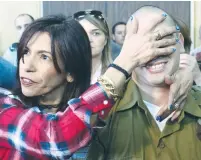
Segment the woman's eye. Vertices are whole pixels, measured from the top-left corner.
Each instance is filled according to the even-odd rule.
[[[95,36],[100,35],[100,33],[98,32],[93,32],[94,37]]]
[[[24,56],[29,54],[29,50],[24,50],[23,52],[23,56]]]
[[[43,54],[42,53],[41,58],[45,60],[49,60],[49,57]]]

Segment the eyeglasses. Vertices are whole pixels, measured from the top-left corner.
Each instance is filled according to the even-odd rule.
[[[95,17],[103,21],[105,21],[105,20],[101,11],[93,10],[87,10],[85,11],[80,11],[73,14],[73,18],[77,20],[79,20],[83,19],[86,15],[90,15]]]

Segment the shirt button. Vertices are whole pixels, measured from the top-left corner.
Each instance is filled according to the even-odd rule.
[[[105,105],[107,105],[108,104],[108,100],[104,100],[103,103]]]
[[[160,142],[159,147],[160,148],[162,149],[166,147],[165,146],[164,142]]]

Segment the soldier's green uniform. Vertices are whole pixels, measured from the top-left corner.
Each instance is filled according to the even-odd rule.
[[[108,118],[108,125],[104,128],[98,132],[91,144],[89,150],[86,160],[91,160],[201,160],[201,141],[198,137],[197,129],[201,128],[199,124],[201,121],[201,94],[200,89],[192,89],[187,98],[187,101],[177,122],[172,123],[171,120],[167,121],[166,125],[163,131],[161,132],[158,127],[154,119],[145,105],[140,95],[137,87],[132,80],[130,80],[123,98],[115,105],[115,114]],[[104,159],[104,155],[107,155]]]

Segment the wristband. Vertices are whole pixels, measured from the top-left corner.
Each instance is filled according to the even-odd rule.
[[[108,66],[111,67],[112,67],[116,69],[124,74],[127,80],[131,75],[132,74],[130,74],[125,70],[119,66],[113,63]]]

